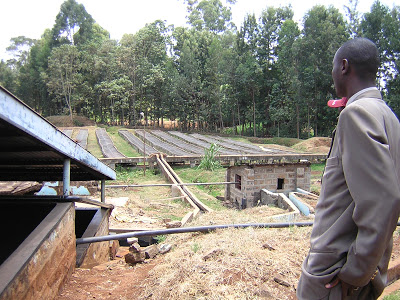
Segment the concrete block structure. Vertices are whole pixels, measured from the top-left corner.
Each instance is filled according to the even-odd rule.
[[[260,193],[262,189],[266,189],[272,192],[286,194],[299,188],[310,191],[311,167],[311,163],[306,160],[301,162],[297,162],[270,164],[245,165],[228,167],[226,174],[226,180],[229,182],[237,182],[226,186],[225,199],[230,200],[237,208],[246,208],[253,207],[260,203],[261,198]]]

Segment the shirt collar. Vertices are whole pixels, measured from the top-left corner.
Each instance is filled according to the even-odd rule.
[[[366,88],[361,90],[349,98],[347,102],[346,106],[353,102],[358,96],[365,92],[374,90],[379,91],[377,88],[378,87],[368,87],[370,88]]]

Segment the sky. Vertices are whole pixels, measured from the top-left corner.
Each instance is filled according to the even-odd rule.
[[[112,39],[120,40],[124,33],[135,33],[146,25],[158,19],[165,20],[170,24],[183,27],[186,23],[186,6],[182,0],[75,0],[79,3],[83,4],[86,10],[98,24],[109,32]],[[0,19],[0,60],[9,58],[6,49],[10,44],[10,39],[19,36],[24,36],[38,40],[47,28],[52,28],[56,17],[64,0],[1,0],[2,15]],[[291,4],[295,14],[293,19],[300,24],[305,13],[318,3],[327,6],[332,5],[336,7],[344,14],[343,6],[348,4],[349,0],[277,0],[273,1],[263,0],[237,0],[236,4],[232,6],[232,17],[235,24],[240,27],[246,14],[255,13],[256,17],[260,16],[262,10],[269,6],[279,7]],[[358,9],[361,13],[369,12],[374,0],[359,0]],[[400,0],[379,0],[390,8],[396,5],[400,5]]]

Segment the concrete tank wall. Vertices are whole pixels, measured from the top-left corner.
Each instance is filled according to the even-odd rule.
[[[73,203],[59,203],[55,207],[14,252],[0,267],[0,300],[17,299],[54,299],[57,295],[65,282],[70,278],[75,267],[76,255],[75,220],[75,211]]]

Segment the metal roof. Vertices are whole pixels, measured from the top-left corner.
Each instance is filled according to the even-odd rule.
[[[113,179],[117,178],[115,172],[109,167],[101,162],[95,157],[59,130],[53,125],[5,89],[0,86],[0,181],[25,181],[29,180],[38,181],[54,181],[63,179],[63,166],[65,159],[71,159],[71,173],[70,177],[71,181]]]

